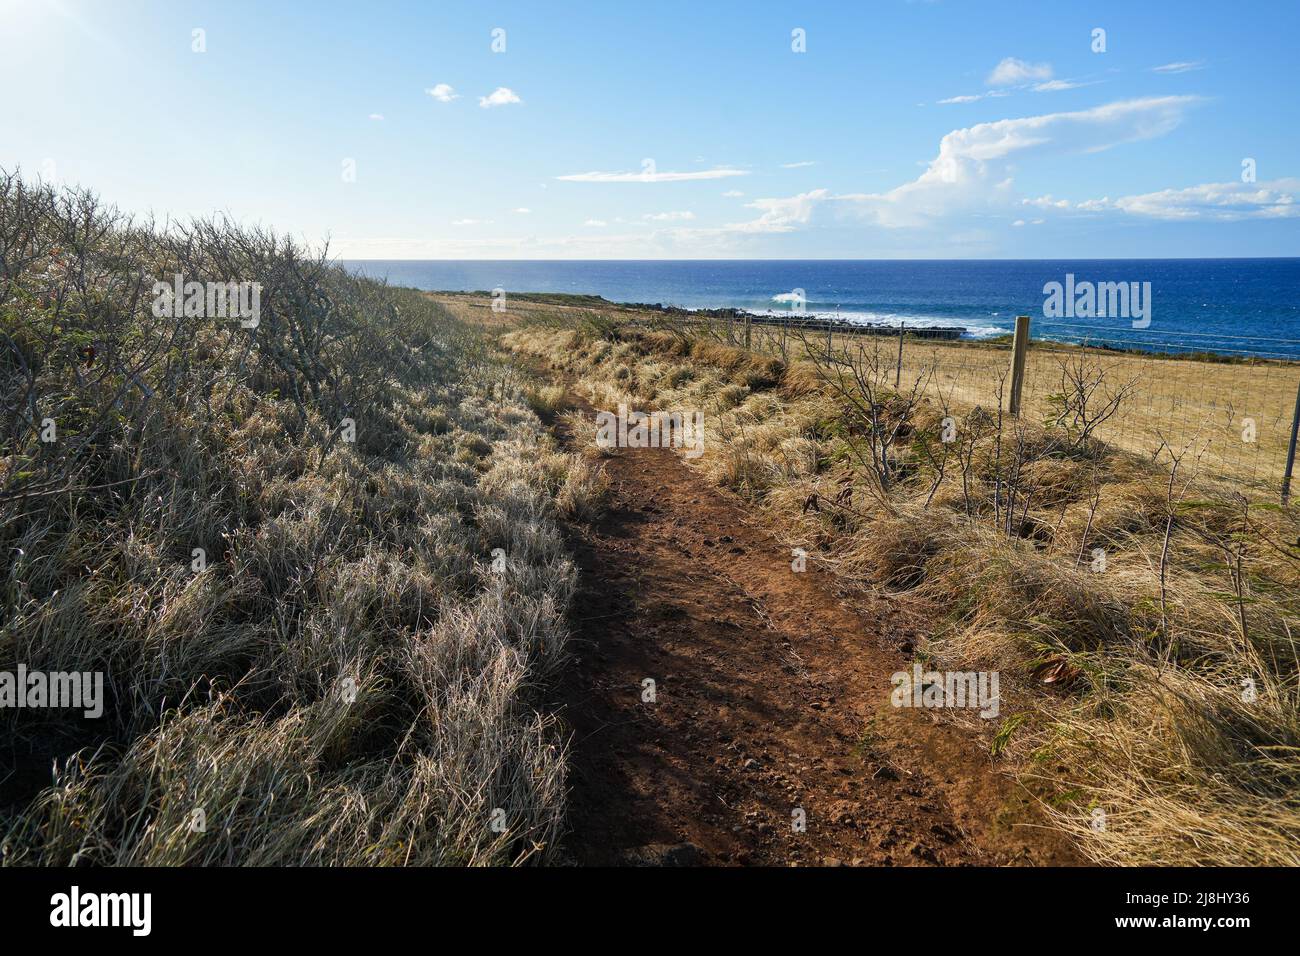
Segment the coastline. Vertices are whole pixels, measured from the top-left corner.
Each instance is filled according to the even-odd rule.
[[[509,293],[509,300],[566,309],[599,310],[623,315],[652,314],[665,320],[704,323],[718,321],[751,322],[755,325],[852,335],[870,335],[898,338],[899,325],[855,321],[824,312],[806,312],[801,317],[772,310],[761,312],[734,307],[710,307],[690,308],[661,303],[613,301],[598,295],[542,292]],[[1259,365],[1290,367],[1300,365],[1300,357],[1269,353],[1263,350],[1253,353],[1171,345],[1164,348],[1142,348],[1120,342],[1102,341],[1072,341],[1054,336],[1050,330],[1042,331],[1051,322],[1032,315],[1033,320],[1032,340],[1058,350],[1130,356],[1145,359],[1253,366]],[[903,336],[910,340],[935,340],[967,348],[1006,349],[1013,340],[1009,330],[993,335],[968,336],[966,326],[925,325],[909,326],[903,321]],[[421,289],[421,293],[443,300],[492,300],[492,291],[433,290]]]
[[[529,290],[537,298],[606,310],[620,307],[662,312],[767,316],[789,315],[793,308],[809,318],[907,329],[961,327],[964,342],[992,341],[1011,333],[1016,315],[1031,314],[1035,339],[1153,354],[1207,354],[1300,360],[1300,259],[1171,260],[817,261],[682,261],[421,260],[411,261],[355,260],[347,264],[362,274],[425,290],[497,290],[512,298]],[[1108,292],[1093,309],[1081,298],[1077,308],[1053,309],[1050,289]],[[1123,301],[1109,299],[1120,286],[1129,291],[1134,314]],[[1145,293],[1139,299],[1131,298],[1135,285]]]

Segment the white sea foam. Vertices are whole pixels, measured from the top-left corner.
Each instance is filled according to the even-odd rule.
[[[910,328],[961,327],[965,329],[965,338],[982,339],[1008,334],[1009,330],[1005,328],[986,324],[973,324],[967,319],[922,315],[860,311],[809,310],[803,313],[804,318],[823,319],[838,319],[847,323],[879,325],[896,327],[903,323]],[[757,314],[775,317],[787,317],[791,315],[791,311],[767,309]]]

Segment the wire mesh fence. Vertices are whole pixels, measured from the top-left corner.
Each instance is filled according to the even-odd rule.
[[[1281,492],[1300,383],[1300,364],[1277,351],[1261,348],[1264,342],[1243,342],[1231,351],[1225,343],[1190,344],[1157,334],[1124,342],[1124,350],[1095,346],[1084,338],[1078,345],[1033,338],[1031,331],[1021,395],[1021,414],[1034,420],[1051,421],[1060,413],[1063,395],[1074,391],[1069,378],[1080,370],[1095,384],[1092,400],[1099,406],[1118,396],[1116,412],[1096,429],[1096,436],[1114,446],[1151,458],[1186,452],[1204,476]],[[1010,386],[1011,345],[944,345],[909,347],[914,356],[904,362],[906,370],[920,375],[927,364],[934,368],[934,389],[955,408],[981,406],[996,408]]]
[[[1208,476],[1281,489],[1300,378],[1300,365],[1277,354],[1270,356],[1240,348],[1208,357],[1203,346],[1172,342],[1157,334],[1125,345],[1146,350],[1112,354],[1094,348],[1088,356],[1106,371],[1109,387],[1129,389],[1114,418],[1099,429],[1099,437],[1134,452],[1155,455],[1163,448],[1188,449]],[[1052,393],[1053,379],[1040,371],[1047,362],[1057,364],[1068,359],[1064,347],[1040,341],[1033,348],[1040,374],[1026,379],[1027,400],[1041,404]],[[1215,342],[1216,351],[1226,347]]]

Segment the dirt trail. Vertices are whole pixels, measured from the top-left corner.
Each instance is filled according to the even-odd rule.
[[[841,603],[828,574],[792,571],[790,551],[748,521],[741,504],[709,486],[669,450],[627,449],[604,462],[613,488],[609,509],[592,528],[571,532],[582,580],[574,608],[573,661],[563,689],[566,716],[573,730],[569,851],[582,864],[852,864],[875,865],[1078,863],[1066,841],[1039,826],[1025,791],[991,767],[986,747],[956,726],[937,723],[932,712],[890,707],[890,674],[909,667],[910,626],[886,600],[864,610]],[[655,680],[655,702],[643,702],[643,680]],[[791,826],[797,807],[807,815],[803,833]]]

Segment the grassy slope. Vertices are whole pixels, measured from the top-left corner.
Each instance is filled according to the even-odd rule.
[[[555,529],[558,512],[585,509],[598,490],[584,470],[545,439],[516,378],[494,360],[478,336],[425,297],[354,280],[275,237],[211,222],[165,234],[132,225],[90,198],[57,194],[0,178],[0,299],[5,403],[0,461],[4,606],[0,635],[0,669],[103,671],[109,688],[105,716],[97,721],[59,710],[2,710],[0,851],[6,864],[478,864],[553,860],[563,815],[565,754],[536,690],[565,657],[565,612],[575,577]],[[261,324],[252,332],[221,319],[156,319],[149,310],[151,278],[181,272],[189,279],[263,282]],[[58,440],[41,443],[35,423],[55,420]]]
[[[598,408],[624,403],[641,411],[704,409],[708,439],[704,456],[690,463],[707,479],[761,504],[788,540],[836,572],[848,588],[886,588],[930,614],[934,637],[917,649],[918,659],[951,668],[996,668],[1002,672],[1003,718],[989,747],[1019,772],[1038,778],[1051,794],[1049,812],[1099,862],[1169,864],[1299,864],[1300,858],[1300,757],[1295,630],[1300,564],[1296,515],[1244,503],[1221,485],[1181,480],[1171,487],[1167,468],[1108,445],[1028,423],[997,426],[996,409],[942,408],[931,394],[907,414],[897,451],[900,479],[885,493],[860,461],[869,422],[846,412],[845,396],[827,385],[826,370],[745,352],[707,338],[634,330],[554,312],[505,336],[505,343],[575,378]],[[1030,507],[1009,537],[994,520],[994,500],[1010,479],[1008,457],[994,454],[999,440],[1023,448],[1015,483]],[[935,442],[945,411],[959,417],[959,443],[948,451]],[[898,425],[890,366],[882,428]],[[1165,588],[1159,586],[1166,527],[1170,532]],[[1106,549],[1105,571],[1093,573],[1093,548]]]

